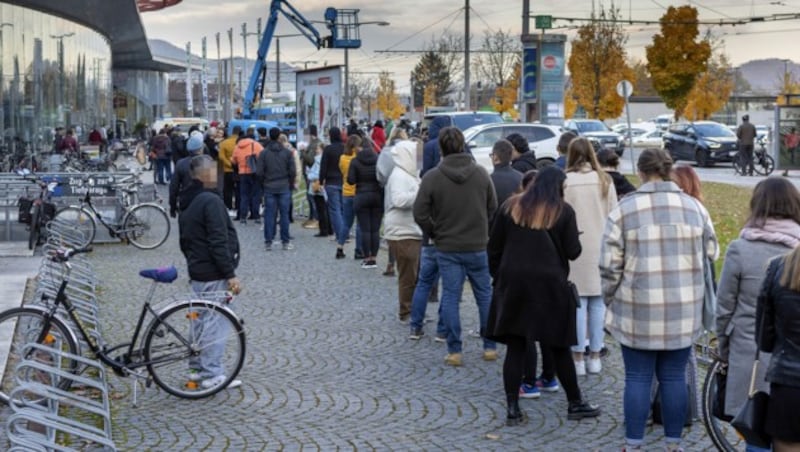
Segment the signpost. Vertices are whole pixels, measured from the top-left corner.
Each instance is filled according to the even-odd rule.
[[[627,138],[630,156],[631,156],[632,171],[635,171],[636,166],[634,161],[631,128],[629,101],[629,97],[633,90],[633,86],[631,82],[627,80],[621,80],[616,86],[616,92],[624,99],[626,112],[627,124]]]
[[[535,28],[543,30],[552,28],[552,23],[553,17],[550,15],[535,15]]]

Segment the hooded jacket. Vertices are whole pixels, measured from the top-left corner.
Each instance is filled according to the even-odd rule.
[[[422,236],[422,229],[414,222],[413,207],[419,188],[420,180],[417,174],[416,151],[416,143],[409,141],[401,141],[381,154],[390,154],[394,162],[394,168],[385,186],[384,205],[384,215],[383,236],[388,240],[406,240],[410,239],[421,240]]]
[[[380,192],[381,188],[377,180],[376,167],[378,158],[376,153],[370,149],[361,149],[351,161],[347,177],[347,183],[355,186],[355,197],[372,192]]]
[[[257,175],[258,179],[261,183],[265,193],[282,193],[288,191],[293,188],[296,174],[296,168],[294,158],[290,150],[276,141],[270,141],[264,149],[258,156],[257,163]]]
[[[448,118],[441,116],[436,116],[428,127],[428,141],[425,142],[423,149],[423,167],[419,175],[422,177],[430,170],[438,165],[441,158],[440,155],[440,149],[438,141],[438,137],[440,130],[448,125]]]
[[[497,201],[494,187],[486,170],[475,162],[471,155],[462,152],[445,156],[438,166],[430,170],[422,179],[418,195],[413,208],[414,219],[428,236],[432,239],[437,250],[444,252],[468,252],[485,251],[487,246],[489,221],[497,207]]]
[[[256,159],[264,148],[258,142],[253,139],[248,137],[240,140],[237,144],[232,157],[232,163],[237,166],[239,175],[248,175],[253,174],[247,163],[247,159],[250,155],[254,155]]]
[[[322,154],[319,179],[321,184],[333,186],[342,186],[343,180],[343,176],[339,167],[339,160],[344,151],[344,144],[342,140],[340,128],[332,127],[329,132],[330,138],[330,144],[325,147]]]
[[[511,162],[511,167],[516,170],[523,174],[528,171],[533,169],[537,169],[538,167],[536,156],[534,151],[528,151],[521,155],[516,159]]]
[[[179,201],[182,211],[178,219],[179,225],[180,247],[187,261],[187,266],[190,279],[196,281],[213,281],[229,279],[235,277],[235,270],[238,265],[240,248],[236,231],[221,197],[216,191],[204,188],[200,181],[194,179],[191,185],[181,192]]]

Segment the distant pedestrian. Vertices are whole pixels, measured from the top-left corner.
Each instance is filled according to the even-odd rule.
[[[281,131],[276,126],[269,130],[269,140],[266,147],[258,155],[257,160],[256,177],[262,187],[264,195],[264,237],[266,250],[270,252],[275,235],[276,216],[280,216],[280,237],[283,249],[288,250],[293,248],[290,239],[290,228],[291,193],[294,188],[296,176],[296,165],[291,151],[278,141]]]
[[[567,154],[569,143],[578,136],[573,132],[563,132],[559,139],[556,148],[559,156],[555,162],[555,166],[565,171],[567,164]]]
[[[218,164],[223,173],[222,194],[225,205],[230,210],[235,209],[234,200],[234,195],[236,192],[236,179],[238,176],[234,170],[232,163],[233,155],[241,130],[241,126],[233,126],[231,134],[219,143]],[[238,215],[238,209],[237,207],[236,220],[239,220]],[[238,192],[235,196],[239,198]]]
[[[348,182],[346,176],[343,182],[342,194],[343,204],[343,222],[346,234],[349,237],[355,223],[356,217],[355,201],[356,197],[356,186]],[[350,135],[347,140],[344,151],[339,162],[340,169],[343,175],[348,175],[351,164],[356,155],[362,148],[362,140],[360,136],[356,135]],[[356,224],[355,234],[354,259],[362,260],[366,257],[362,250],[362,234],[359,226]]]
[[[465,278],[469,278],[475,300],[478,307],[481,331],[485,329],[491,297],[491,282],[486,251],[489,221],[497,207],[497,200],[491,180],[486,170],[475,162],[471,155],[465,152],[464,136],[456,127],[445,127],[438,134],[438,146],[441,150],[441,162],[423,176],[414,207],[414,218],[426,234],[431,237],[436,248],[438,265],[442,280],[441,310],[447,335],[447,354],[444,364],[452,366],[462,366],[461,326],[459,308]],[[485,338],[483,342],[483,359],[489,361],[497,360],[496,343]]]
[[[378,182],[376,173],[377,155],[372,148],[372,142],[364,138],[361,148],[350,164],[346,182],[355,186],[355,193],[354,206],[362,239],[360,247],[364,257],[362,268],[368,269],[377,267],[376,259],[380,243],[380,229],[383,216],[383,189]]]
[[[519,190],[523,174],[512,167],[511,160],[514,149],[513,145],[505,139],[500,139],[494,145],[490,155],[494,168],[491,177],[496,193],[498,206],[500,206],[513,194]]]
[[[179,194],[192,185],[192,176],[190,167],[191,161],[194,156],[202,154],[204,148],[203,143],[202,135],[196,135],[187,140],[187,150],[190,155],[178,161],[175,168],[175,172],[169,184],[169,201],[170,217],[175,218],[178,212],[184,209],[178,204]]]
[[[327,204],[327,195],[319,180],[319,176],[321,165],[321,158],[323,150],[323,146],[322,142],[316,142],[314,164],[309,168],[307,173],[308,181],[308,194],[312,196],[312,200],[317,208],[318,218],[318,225],[319,231],[316,237],[327,237],[334,234],[332,225],[329,219]]]
[[[320,182],[326,192],[329,216],[336,239],[337,248],[335,257],[340,260],[346,257],[343,248],[347,237],[344,229],[343,212],[342,187],[344,177],[339,166],[339,160],[344,150],[344,142],[342,141],[340,128],[333,127],[329,130],[330,144],[324,147],[322,156],[319,177]],[[356,122],[351,120],[352,125]]]
[[[634,192],[636,188],[627,178],[618,171],[618,169],[620,162],[619,156],[613,150],[603,149],[596,154],[599,165],[611,178],[614,184],[616,194],[619,199],[630,193]]]
[[[513,133],[505,137],[507,141],[512,144],[513,148],[511,159],[511,164],[512,168],[521,173],[538,168],[536,156],[534,151],[530,150],[528,140],[518,133]]]
[[[257,167],[256,163],[259,155],[264,148],[250,136],[245,135],[239,138],[233,153],[232,162],[237,169],[239,190],[238,217],[241,225],[245,225],[248,218],[254,220],[257,225],[261,223],[259,208],[261,202],[259,182],[256,175]]]
[[[156,137],[153,138],[150,150],[155,159],[156,164],[155,183],[161,185],[166,185],[171,179],[171,162],[170,158],[171,152],[171,143],[170,139],[167,135],[166,129],[161,129]],[[67,137],[69,139],[69,131]]]
[[[757,131],[754,125],[749,122],[749,115],[745,114],[742,118],[742,123],[738,128],[736,133],[738,140],[740,165],[743,175],[753,176],[754,168],[754,163],[753,156],[755,140],[757,136]]]
[[[371,138],[375,146],[374,147],[376,152],[380,153],[383,148],[385,147],[387,139],[384,127],[383,121],[377,120],[374,125],[371,132]]]

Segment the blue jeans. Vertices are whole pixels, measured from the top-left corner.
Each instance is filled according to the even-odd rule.
[[[349,236],[349,234],[355,221],[356,215],[354,206],[355,196],[343,196],[343,224],[345,237]],[[360,226],[355,228],[356,233],[355,236],[355,250],[361,250],[361,235]]]
[[[264,198],[264,239],[266,243],[271,243],[275,236],[276,220],[276,214],[280,213],[280,233],[281,241],[284,245],[290,242],[289,223],[289,214],[291,203],[291,192],[287,189],[286,191],[278,193],[265,193]]]
[[[342,197],[342,186],[336,186],[326,185],[325,189],[327,196],[327,202],[330,220],[336,239],[338,245],[343,246],[347,237],[344,230],[343,208]]]
[[[469,252],[444,252],[437,250],[436,255],[438,265],[442,280],[441,310],[447,335],[447,345],[449,353],[458,353],[462,352],[461,329],[459,307],[465,279],[469,279],[479,312],[481,333],[485,330],[491,301],[492,288],[488,265],[488,259],[486,251]],[[484,349],[496,349],[496,344],[492,341],[485,339],[483,341]]]
[[[160,158],[156,159],[156,172],[155,177],[156,183],[166,183],[170,182],[171,178],[171,166],[172,162],[170,158],[166,157],[167,158]]]
[[[436,258],[436,249],[432,246],[421,246],[420,267],[416,284],[412,299],[410,326],[412,332],[422,328],[430,294],[439,279],[439,270]],[[437,328],[437,334],[446,337],[446,332],[441,312],[442,303],[439,303]]]
[[[225,337],[229,334],[228,323],[222,314],[205,309],[199,311],[198,321],[192,323],[190,332],[193,337],[189,339],[196,342],[198,347],[201,351],[199,357],[189,359],[189,368],[197,371],[200,377],[204,379],[223,375],[224,368],[221,362],[225,349]],[[227,280],[205,281],[190,281],[191,288],[198,295],[203,293],[224,291],[228,289]],[[208,297],[198,297],[204,299]]]
[[[644,437],[646,421],[651,407],[650,393],[653,376],[657,376],[661,393],[663,423],[665,440],[669,442],[680,442],[682,432],[687,411],[688,398],[685,373],[691,347],[677,350],[642,350],[629,348],[621,345],[625,371],[624,408],[625,434],[626,443],[632,445],[641,444]]]
[[[239,190],[240,200],[238,204],[238,212],[240,221],[245,221],[249,218],[259,218],[260,188],[255,176],[251,174],[244,174],[239,176]]]
[[[578,353],[583,353],[585,349],[585,342],[587,334],[587,309],[588,311],[588,322],[589,346],[590,352],[599,352],[602,348],[604,340],[604,321],[606,309],[602,296],[592,296],[588,297],[580,296],[581,307],[576,310],[577,345],[572,346],[572,351]]]

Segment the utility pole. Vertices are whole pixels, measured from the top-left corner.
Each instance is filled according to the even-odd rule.
[[[228,30],[229,43],[230,47],[230,68],[228,72],[229,76],[228,79],[230,83],[227,88],[230,101],[229,109],[227,113],[229,119],[233,119],[234,104],[233,91],[234,70],[233,53],[233,27]]]
[[[223,103],[221,99],[221,89],[220,78],[222,75],[222,63],[220,49],[220,34],[218,31],[215,35],[216,40],[217,58],[217,66],[216,89],[216,101],[218,108],[222,107]]]
[[[522,15],[522,34],[521,39],[523,43],[523,48],[526,39],[530,32],[530,0],[523,0]],[[520,119],[523,123],[528,121],[527,106],[523,101],[522,91],[523,91],[522,87],[524,84],[524,64],[522,64],[520,79],[520,87],[517,93],[517,104],[519,105]],[[525,58],[521,54],[521,59]]]
[[[470,53],[470,21],[469,17],[470,11],[469,0],[465,0],[465,37],[464,41],[465,43],[464,56],[465,60],[464,65],[464,88],[465,92],[464,101],[464,111],[470,111]]]
[[[247,73],[247,60],[248,56],[247,49],[247,31],[246,22],[242,22],[242,33],[243,43],[244,59],[243,63],[244,73]],[[245,96],[244,86],[240,86],[240,95],[243,100]],[[241,85],[241,80],[239,84]]]

